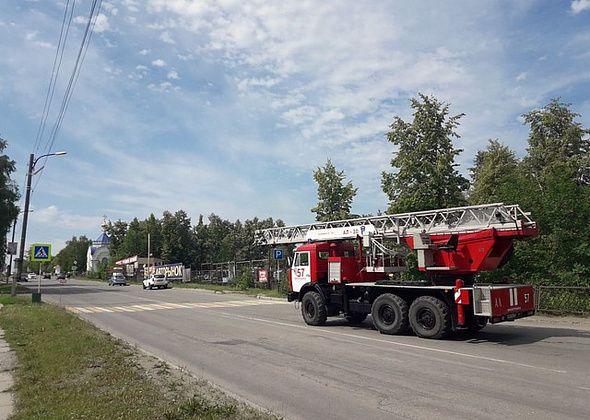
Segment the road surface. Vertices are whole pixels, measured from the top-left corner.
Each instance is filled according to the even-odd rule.
[[[97,282],[69,280],[64,286],[44,279],[42,287],[43,300],[62,305],[103,329],[153,354],[209,380],[232,394],[289,419],[389,419],[393,418],[430,419],[462,418],[493,419],[503,418],[574,419],[588,418],[590,411],[590,328],[579,326],[536,325],[527,320],[487,327],[476,336],[458,335],[445,341],[426,340],[411,336],[384,336],[372,328],[370,318],[360,327],[351,327],[342,319],[329,320],[325,327],[309,327],[304,324],[298,308],[283,301],[258,299],[234,294],[218,294],[195,289],[144,290],[139,286],[113,287]]]

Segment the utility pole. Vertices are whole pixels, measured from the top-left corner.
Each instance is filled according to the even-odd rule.
[[[12,273],[12,266],[13,256],[13,252],[11,252],[9,260],[9,262],[7,270],[8,274],[8,278],[10,278],[10,276]],[[14,243],[15,233],[18,216],[14,219],[12,230],[12,237],[11,242]],[[13,283],[14,281],[14,276],[13,278]]]
[[[11,290],[11,296],[16,296],[16,280],[21,278],[24,259],[24,253],[27,227],[30,201],[31,183],[34,168],[37,162],[43,157],[64,155],[67,153],[62,151],[63,152],[58,152],[42,155],[35,159],[34,154],[30,154],[30,156],[27,173],[27,179],[25,197],[25,204],[23,216],[23,225],[21,229],[20,254],[20,258],[17,263],[17,268],[16,279],[13,279],[13,282]]]
[[[24,257],[24,252],[28,219],[30,200],[31,182],[34,163],[34,154],[30,154],[30,156],[27,174],[27,179],[25,197],[25,205],[23,215],[23,225],[21,229],[20,252],[19,251],[20,258],[17,263],[17,269],[16,276],[13,280],[11,291],[11,296],[16,296],[16,284],[17,280],[20,280],[22,272]]]

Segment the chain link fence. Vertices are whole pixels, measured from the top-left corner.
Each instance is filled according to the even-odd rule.
[[[556,286],[535,286],[536,300],[536,310],[539,312],[561,315],[570,314],[575,315],[590,316],[590,287]]]
[[[277,263],[277,261],[269,259],[262,259],[258,260],[234,261],[219,263],[203,264],[200,270],[192,270],[190,282],[205,284],[235,286],[247,284],[249,287],[271,289],[287,292],[287,276],[284,267],[284,262]],[[266,277],[259,278],[259,273],[261,270],[265,271]]]

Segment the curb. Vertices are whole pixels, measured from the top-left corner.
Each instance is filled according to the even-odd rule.
[[[4,420],[10,418],[14,410],[14,396],[11,390],[14,384],[12,372],[15,366],[15,357],[8,344],[4,339],[4,331],[0,327],[0,420]],[[4,305],[0,303],[0,311]]]

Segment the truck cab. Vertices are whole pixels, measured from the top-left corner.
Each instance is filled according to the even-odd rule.
[[[348,267],[352,261],[353,271],[358,271],[358,264],[353,244],[348,242],[318,242],[305,244],[300,246],[295,249],[294,258],[288,273],[289,285],[289,301],[296,300],[301,289],[305,284],[312,283],[329,284],[329,278],[328,273],[329,269],[329,262],[344,259],[349,262]]]

